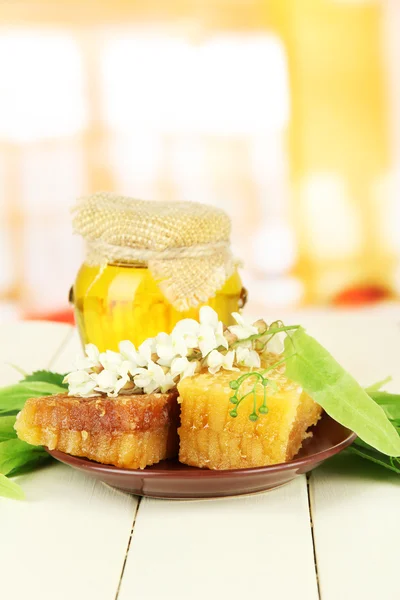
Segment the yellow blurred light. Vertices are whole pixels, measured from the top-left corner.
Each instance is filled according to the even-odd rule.
[[[318,173],[304,179],[301,195],[304,208],[304,216],[307,229],[306,239],[309,253],[317,259],[332,259],[349,258],[359,252],[362,245],[362,235],[360,219],[353,202],[349,196],[345,180],[334,173]]]
[[[400,174],[388,175],[378,180],[373,189],[373,208],[374,224],[379,245],[382,250],[398,254],[400,251]]]

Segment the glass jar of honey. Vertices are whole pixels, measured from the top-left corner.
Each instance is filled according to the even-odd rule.
[[[200,306],[182,312],[173,307],[163,295],[148,268],[140,265],[108,264],[104,267],[83,265],[78,273],[72,292],[76,321],[83,344],[93,343],[102,351],[107,349],[118,350],[118,342],[128,338],[137,346],[147,338],[152,337],[163,331],[169,334],[178,321],[188,317],[197,319]],[[237,271],[226,282],[224,286],[206,303],[218,313],[220,319],[227,325],[232,324],[231,313],[242,307],[245,301],[245,292],[242,286],[240,277]]]
[[[147,338],[162,332],[170,333],[177,322],[184,318],[197,318],[202,305],[210,305],[226,325],[232,324],[231,313],[239,310],[246,302],[246,294],[229,247],[230,221],[223,211],[196,203],[145,202],[108,194],[96,194],[79,201],[74,210],[74,229],[84,237],[87,244],[87,255],[71,290],[70,298],[74,305],[77,325],[83,344],[93,343],[101,350],[117,350],[120,340],[129,339],[137,346]]]

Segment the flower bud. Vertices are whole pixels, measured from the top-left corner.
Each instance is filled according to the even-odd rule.
[[[119,392],[120,395],[130,395],[140,393],[142,392],[142,390],[136,386],[134,382],[130,379]]]
[[[123,386],[122,390],[131,390],[136,387],[133,381],[131,380],[130,380]]]
[[[277,320],[270,324],[269,328],[271,329],[275,329],[280,328],[284,326],[284,324],[281,320]]]
[[[257,339],[253,342],[253,346],[256,351],[259,352],[263,352],[270,336],[264,336],[262,337]]]
[[[224,333],[224,336],[230,346],[236,342],[237,340],[238,342],[238,337],[234,334],[228,330],[227,329]]]
[[[261,334],[267,331],[268,327],[267,323],[262,319],[260,319],[253,323],[253,326],[257,329],[259,334]]]

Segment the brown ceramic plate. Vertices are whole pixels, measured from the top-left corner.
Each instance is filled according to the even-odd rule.
[[[279,486],[290,481],[300,474],[305,473],[320,465],[326,459],[338,453],[353,442],[356,435],[325,414],[313,430],[313,436],[307,439],[297,457],[290,462],[263,467],[235,470],[214,471],[186,466],[175,460],[167,460],[142,470],[123,469],[94,462],[88,459],[76,457],[57,451],[47,451],[56,459],[86,473],[115,488],[135,495],[168,499],[188,499],[211,498],[257,493]]]

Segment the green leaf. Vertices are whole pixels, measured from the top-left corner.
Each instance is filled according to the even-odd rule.
[[[64,393],[68,386],[63,383],[64,375],[47,371],[36,371],[17,384],[0,389],[0,496],[4,496],[17,499],[23,498],[24,494],[20,486],[8,479],[5,474],[15,475],[32,469],[51,459],[43,448],[30,445],[18,439],[14,430],[15,414],[22,409],[27,399],[31,398]]]
[[[0,442],[18,437],[14,428],[15,420],[15,416],[0,416]]]
[[[0,474],[7,475],[28,464],[37,463],[38,459],[42,459],[46,453],[41,446],[33,446],[19,439],[12,439],[1,443],[0,444]]]
[[[365,389],[366,392],[370,395],[371,393],[380,391],[382,387],[383,387],[388,383],[392,381],[392,377],[391,376],[387,376],[386,378],[377,382],[366,388]]]
[[[21,500],[25,498],[25,495],[21,487],[17,484],[9,479],[4,475],[0,474],[0,496],[15,499]]]
[[[400,421],[400,394],[393,394],[386,392],[379,391],[377,392],[369,392],[370,397],[378,404],[380,405],[389,419],[393,421]]]
[[[57,394],[61,393],[65,393],[65,388],[50,383],[38,381],[23,381],[13,385],[0,389],[0,414],[3,413],[17,412],[22,409],[27,399],[34,397],[38,397]]]
[[[357,434],[364,441],[384,454],[391,456],[400,456],[400,438],[397,431],[390,422],[381,406],[374,402],[352,376],[341,367],[325,348],[305,332],[304,328],[300,328],[285,339],[286,371],[286,376],[301,385],[304,390],[334,419]]]
[[[400,475],[400,463],[397,459],[393,459],[379,452],[367,444],[361,443],[358,438],[347,450],[347,452],[357,455],[378,465],[394,472]]]
[[[31,381],[37,381],[49,383],[63,388],[68,390],[68,384],[64,384],[63,381],[66,374],[62,374],[50,371],[44,370],[38,370],[24,377],[24,382]]]
[[[16,467],[6,475],[10,477],[14,476],[28,473],[39,468],[45,464],[54,460],[47,452],[43,450],[42,453],[37,453],[37,455],[32,456],[32,459],[25,463],[20,466]]]

